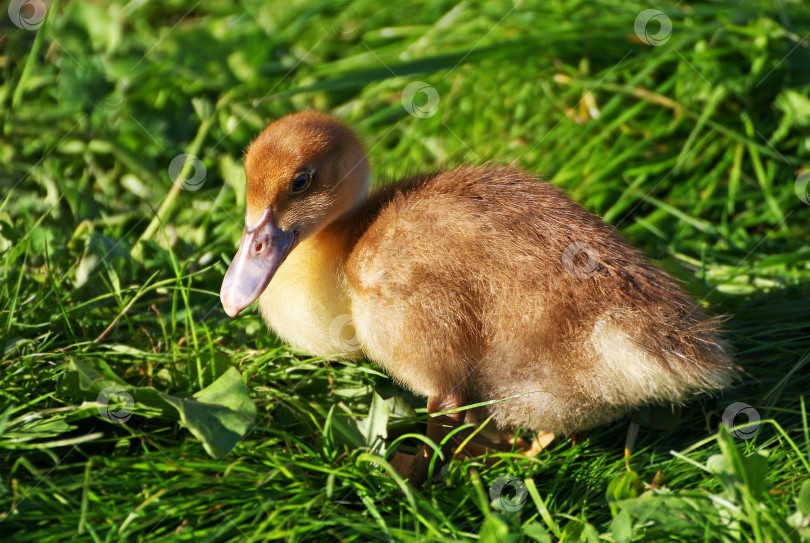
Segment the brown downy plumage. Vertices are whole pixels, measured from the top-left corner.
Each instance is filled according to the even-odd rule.
[[[369,168],[362,145],[349,128],[326,114],[303,112],[282,118],[268,126],[249,147],[245,161],[247,177],[247,226],[238,252],[224,280],[221,296],[226,311],[233,317],[257,298],[264,320],[285,341],[312,354],[365,356],[382,366],[398,383],[427,398],[430,413],[479,402],[503,400],[467,413],[467,420],[480,422],[491,416],[499,429],[512,430],[519,426],[538,431],[571,434],[609,422],[636,406],[652,402],[682,402],[695,394],[728,386],[737,371],[717,336],[717,320],[708,318],[666,273],[649,262],[597,217],[571,201],[557,188],[517,169],[504,167],[470,167],[438,172],[390,184],[369,195]],[[356,343],[349,344],[341,334],[347,322],[356,329]],[[460,424],[464,413],[445,416],[442,423]]]

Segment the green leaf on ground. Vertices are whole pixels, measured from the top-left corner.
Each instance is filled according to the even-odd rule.
[[[256,415],[256,408],[249,396],[247,388],[238,371],[231,367],[228,371],[210,385],[190,398],[180,398],[161,393],[161,397],[178,411],[182,424],[190,430],[195,437],[201,441],[206,451],[214,458],[221,458],[230,453],[251,427]]]
[[[78,360],[72,360],[64,382],[65,390],[74,396],[99,401],[99,395],[110,389],[120,390],[130,395],[133,400],[132,411],[139,415],[152,415],[174,419],[179,415],[180,420],[203,445],[206,451],[214,458],[221,458],[230,453],[251,427],[256,415],[256,408],[249,395],[248,390],[239,372],[233,366],[207,387],[188,398],[163,393],[151,387],[133,387],[115,375],[106,363],[96,359],[92,365]]]

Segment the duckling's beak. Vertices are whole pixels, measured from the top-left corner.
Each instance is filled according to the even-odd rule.
[[[272,209],[268,208],[258,222],[252,226],[246,226],[241,239],[239,248],[225,275],[220,293],[221,302],[227,314],[231,317],[235,317],[244,309],[260,297],[279,267],[298,242],[298,236],[294,230],[284,231],[276,226],[273,220]]]

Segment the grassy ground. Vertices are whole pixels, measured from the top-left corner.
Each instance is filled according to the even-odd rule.
[[[0,535],[19,541],[95,540],[332,540],[797,541],[810,538],[810,437],[804,395],[810,388],[810,247],[810,201],[802,171],[810,165],[810,7],[798,0],[773,3],[451,2],[431,0],[246,2],[169,0],[118,2],[53,2],[39,29],[18,29],[40,18],[29,4],[15,26],[13,1],[3,13],[0,42],[0,347]],[[240,235],[244,201],[240,156],[251,138],[272,118],[307,107],[334,112],[355,126],[367,142],[377,181],[463,162],[512,162],[544,176],[609,221],[685,283],[712,312],[730,314],[727,336],[748,376],[732,389],[685,407],[679,426],[665,430],[659,416],[641,428],[632,459],[625,465],[626,420],[591,434],[576,444],[563,440],[531,462],[504,455],[491,467],[470,459],[453,463],[440,482],[418,491],[382,474],[378,465],[393,454],[398,436],[420,431],[425,409],[366,361],[328,363],[293,351],[264,330],[254,312],[230,322],[218,303],[219,284]],[[748,403],[762,419],[754,435],[730,435],[720,422],[727,405]],[[123,425],[101,416],[98,387],[113,384],[131,392],[135,404],[114,404],[129,417]],[[212,420],[193,416],[189,395],[232,379]],[[173,190],[169,166],[180,153],[196,156],[183,173],[196,182]],[[403,90],[417,80],[436,90],[407,101],[402,105]],[[646,26],[638,16],[649,8],[664,11]],[[400,395],[418,409],[379,402]],[[504,475],[514,479],[498,500]],[[386,444],[363,436],[387,433]]]

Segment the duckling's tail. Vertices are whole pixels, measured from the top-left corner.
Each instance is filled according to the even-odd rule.
[[[599,360],[600,371],[624,377],[616,381],[621,385],[604,384],[604,397],[608,402],[633,406],[654,402],[668,402],[681,403],[698,394],[728,387],[739,376],[740,368],[733,363],[728,346],[718,337],[724,318],[708,318],[696,306],[685,314],[672,313],[671,308],[640,308],[626,312],[611,312],[603,316],[595,323],[590,341]]]

